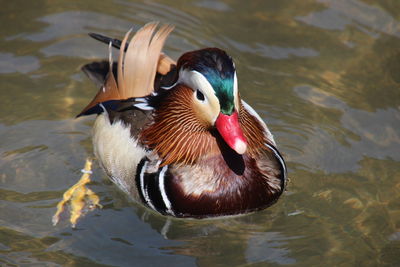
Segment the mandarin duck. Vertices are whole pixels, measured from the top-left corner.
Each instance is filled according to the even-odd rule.
[[[109,61],[97,62],[85,65],[82,69],[100,88],[99,92],[78,116],[97,114],[93,129],[93,144],[95,156],[111,180],[131,198],[164,215],[199,218],[243,214],[265,208],[276,202],[284,190],[287,178],[285,162],[277,148],[271,132],[255,110],[240,97],[235,65],[231,57],[223,49],[209,48],[184,53],[176,62],[162,52],[162,46],[173,28],[167,24],[160,27],[154,22],[144,26],[128,41],[131,31],[127,33],[122,41],[97,34],[90,34],[93,38],[109,44]],[[118,63],[114,64],[111,53],[111,45],[119,49]]]

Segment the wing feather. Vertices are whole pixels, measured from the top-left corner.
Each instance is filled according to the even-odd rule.
[[[124,86],[122,91],[124,96],[133,97],[142,97],[148,95],[154,91],[154,86],[153,86],[161,51],[166,39],[173,29],[174,28],[168,25],[163,25],[157,32],[156,29],[159,23],[153,22],[147,24],[134,35],[129,44],[129,46],[124,58],[124,68],[123,72],[118,72],[123,75]]]
[[[100,103],[112,100],[122,100],[126,99],[146,96],[154,92],[154,83],[157,72],[164,75],[171,71],[177,63],[173,60],[161,52],[167,38],[174,27],[170,25],[163,25],[157,31],[158,22],[150,22],[143,27],[129,40],[132,29],[126,33],[121,43],[117,67],[117,77],[114,77],[112,65],[111,45],[116,46],[116,40],[111,38],[99,35],[101,37],[100,41],[109,43],[109,58],[110,66],[104,83],[94,98],[83,110],[78,116],[91,114],[90,110]]]

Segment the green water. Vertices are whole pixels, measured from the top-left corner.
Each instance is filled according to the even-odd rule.
[[[400,2],[396,0],[371,0],[201,1],[15,1],[1,1],[0,24],[0,266],[281,266],[400,266]],[[65,218],[56,228],[51,225],[51,218],[64,191],[78,180],[86,157],[92,156],[90,131],[94,118],[73,119],[96,93],[96,87],[79,71],[82,65],[107,56],[107,47],[90,39],[86,32],[97,32],[120,38],[132,25],[136,29],[152,20],[172,23],[177,27],[166,43],[165,52],[175,58],[189,50],[215,46],[224,49],[234,58],[238,71],[239,89],[243,98],[252,105],[268,124],[288,164],[290,181],[286,192],[275,205],[264,211],[240,217],[211,220],[178,220],[157,215],[130,201],[113,185],[95,162],[92,188],[100,197],[103,208],[90,212],[72,229]]]

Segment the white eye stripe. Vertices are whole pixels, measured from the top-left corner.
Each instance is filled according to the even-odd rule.
[[[193,70],[181,69],[179,73],[179,78],[176,84],[181,83],[182,83],[190,87],[194,90],[198,90],[206,96],[215,95],[215,91],[212,86],[204,75],[197,71]],[[233,94],[235,101],[235,103],[238,98],[238,81],[236,71],[234,73],[233,90]]]
[[[215,95],[215,92],[212,86],[206,78],[200,72],[193,70],[182,69],[179,73],[179,78],[178,83],[182,83],[188,86],[194,90],[200,90],[200,91],[207,99],[207,96]]]
[[[196,106],[196,110],[200,118],[201,116],[203,120],[213,125],[220,111],[220,103],[211,84],[210,83],[203,74],[195,70],[181,69],[179,73],[179,77],[178,82],[185,85],[189,87],[193,90],[193,96],[194,100],[193,102]],[[199,99],[196,90],[203,94],[204,100]]]

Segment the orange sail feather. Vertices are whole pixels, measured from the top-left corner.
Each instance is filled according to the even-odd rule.
[[[111,53],[111,44],[110,47],[109,58],[110,65],[108,73],[104,84],[94,98],[83,110],[78,116],[82,115],[87,111],[100,103],[111,100],[121,100],[136,97],[142,97],[151,94],[154,90],[154,80],[157,72],[164,74],[168,73],[176,64],[176,62],[161,52],[166,39],[173,29],[173,26],[167,25],[163,25],[157,31],[158,22],[153,22],[147,24],[138,31],[131,39],[128,47],[125,52],[125,47],[128,42],[131,30],[127,32],[122,42],[119,57],[117,69],[117,79],[115,79],[112,69],[113,64]]]

